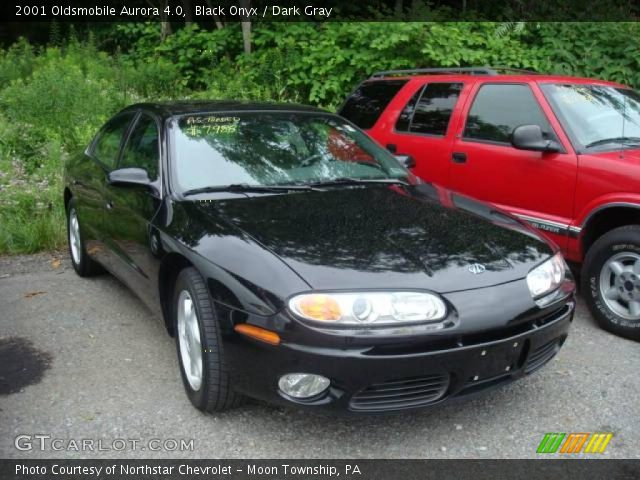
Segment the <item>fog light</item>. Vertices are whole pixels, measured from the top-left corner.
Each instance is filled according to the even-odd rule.
[[[301,399],[308,398],[318,395],[329,387],[330,383],[329,379],[319,375],[300,373],[290,373],[282,376],[279,380],[278,384],[281,391],[292,397]]]

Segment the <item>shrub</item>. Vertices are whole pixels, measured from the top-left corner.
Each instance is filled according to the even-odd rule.
[[[6,50],[0,50],[0,86],[4,86],[17,79],[25,78],[31,74],[33,70],[36,58],[36,50],[25,39],[21,38]]]

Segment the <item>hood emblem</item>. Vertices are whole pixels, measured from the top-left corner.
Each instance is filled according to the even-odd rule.
[[[469,265],[468,270],[473,274],[475,275],[484,273],[486,269],[487,268],[483,265],[478,263],[474,263],[474,264]]]

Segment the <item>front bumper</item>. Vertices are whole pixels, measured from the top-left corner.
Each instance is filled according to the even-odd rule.
[[[374,346],[351,348],[331,348],[285,343],[274,346],[233,335],[226,338],[224,343],[225,355],[230,366],[235,387],[242,393],[271,403],[311,409],[353,413],[383,413],[432,406],[450,399],[463,397],[504,384],[533,373],[554,357],[566,339],[575,308],[575,301],[572,295],[551,313],[528,323],[517,333],[494,333],[489,336],[460,336],[434,346],[415,344],[408,346]],[[329,389],[316,397],[305,400],[294,399],[279,391],[277,385],[279,377],[287,373],[310,373],[322,375],[332,380]]]

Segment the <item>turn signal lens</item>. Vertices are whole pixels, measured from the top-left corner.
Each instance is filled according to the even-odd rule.
[[[341,311],[338,302],[328,295],[317,294],[303,296],[296,306],[302,316],[315,320],[328,321],[333,321],[341,319]]]
[[[273,345],[278,345],[280,342],[280,338],[278,334],[274,332],[255,326],[243,323],[235,326],[234,329],[237,332],[250,337]]]

